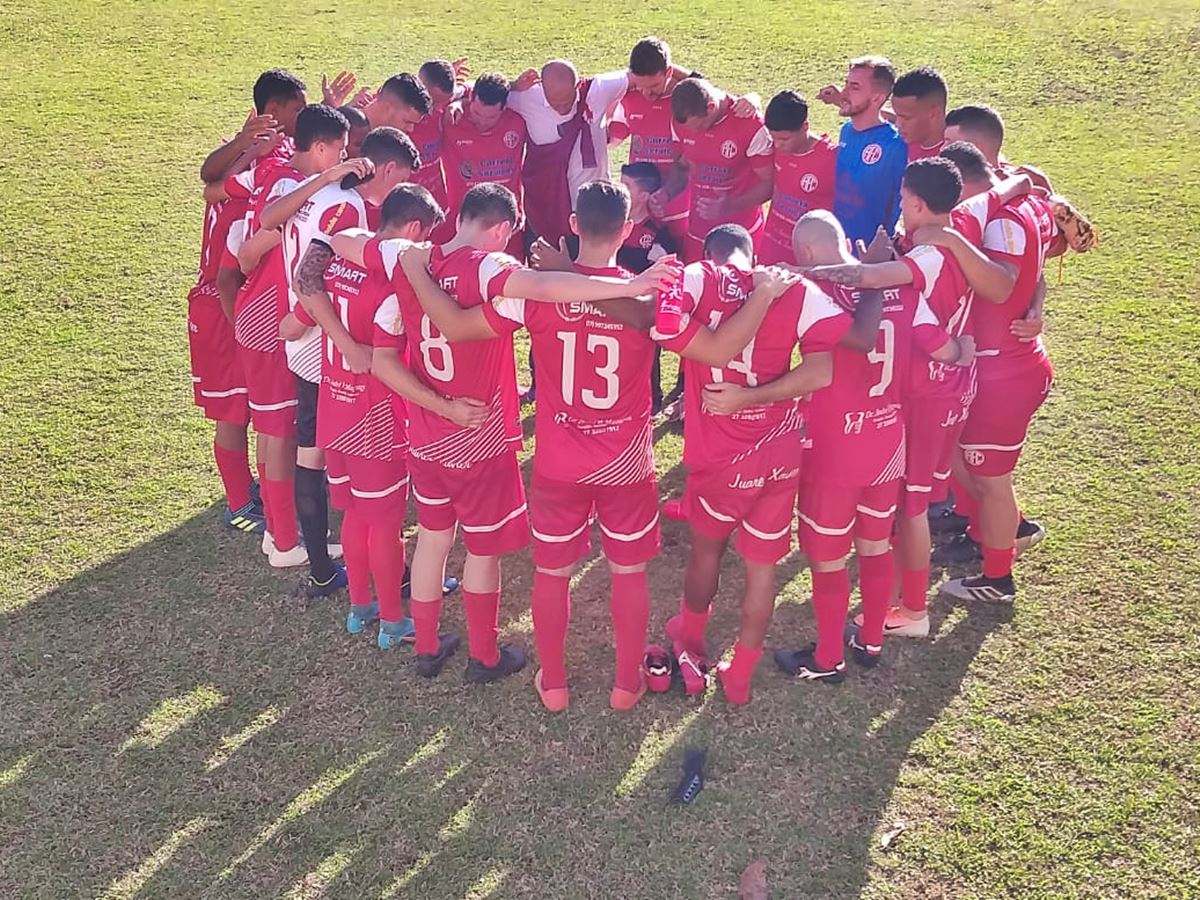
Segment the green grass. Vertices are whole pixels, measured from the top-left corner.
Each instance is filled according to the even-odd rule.
[[[0,562],[8,576],[0,593],[0,897],[730,897],[745,866],[765,857],[773,897],[1200,896],[1200,749],[1195,618],[1200,591],[1200,447],[1197,289],[1200,8],[1193,2],[832,3],[609,3],[604,21],[588,21],[563,1],[405,7],[357,2],[198,4],[0,2],[0,143],[0,428],[6,437],[0,464]],[[569,652],[576,702],[564,717],[540,714],[529,680],[468,692],[451,676],[418,685],[407,662],[342,634],[338,608],[293,600],[293,580],[268,572],[252,542],[219,529],[209,428],[189,403],[184,299],[195,265],[201,209],[197,169],[207,149],[240,126],[258,70],[283,64],[318,86],[320,71],[351,67],[372,83],[430,56],[469,53],[477,70],[516,70],[560,54],[591,70],[618,67],[634,39],[651,30],[668,37],[681,61],[738,90],[814,89],[839,76],[848,55],[884,51],[902,67],[934,61],[950,80],[953,101],[989,100],[1005,112],[1011,157],[1040,163],[1104,230],[1104,250],[1069,262],[1049,301],[1048,341],[1060,378],[1039,418],[1019,476],[1024,503],[1049,525],[1050,541],[1018,565],[1023,594],[1013,614],[937,604],[933,641],[890,646],[886,665],[835,690],[787,685],[764,665],[749,709],[655,697],[627,717],[606,710],[611,660],[603,565],[579,578]],[[808,577],[793,557],[784,567],[774,646],[809,635]],[[685,745],[710,746],[709,785],[692,810],[665,807]],[[652,577],[655,624],[677,598],[686,537],[671,525]],[[527,557],[506,565],[506,630],[529,643]],[[735,634],[740,575],[731,560],[712,631],[723,642]],[[667,434],[658,447],[665,488],[679,489],[679,438]],[[905,830],[885,851],[879,837],[900,822]]]

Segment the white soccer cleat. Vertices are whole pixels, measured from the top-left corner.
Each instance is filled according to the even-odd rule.
[[[276,550],[273,537],[269,531],[265,531],[261,543],[261,549],[263,554],[269,556]]]
[[[283,552],[277,548],[273,548],[268,558],[270,566],[274,568],[289,568],[303,566],[308,563],[308,555],[307,548],[301,543],[297,543],[294,547]]]
[[[329,543],[327,546],[327,550],[328,556],[332,559],[341,559],[343,556],[343,546],[338,543]]]
[[[922,638],[928,637],[930,628],[928,613],[922,614],[920,618],[913,618],[913,613],[907,613],[902,606],[894,606],[889,608],[885,620],[883,633],[887,637],[899,637]],[[861,612],[854,618],[854,624],[861,628],[863,621],[863,616]]]

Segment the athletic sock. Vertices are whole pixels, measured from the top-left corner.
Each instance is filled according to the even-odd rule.
[[[1001,548],[983,547],[983,574],[985,578],[996,579],[1010,576],[1016,551],[1015,542],[1007,547]]]
[[[267,532],[274,536],[273,522],[273,516],[266,490],[266,468],[265,463],[260,462],[256,462],[256,467],[259,484],[259,491],[262,504],[264,517],[266,521],[266,528]]]
[[[565,643],[570,617],[569,577],[535,571],[532,598],[532,614],[535,640],[542,672],[542,686],[547,689],[566,688],[565,655]]]
[[[681,601],[681,609],[683,629],[682,637],[685,647],[694,649],[700,652],[706,652],[706,626],[711,614],[711,605],[702,612],[695,612],[688,607],[685,602]]]
[[[640,690],[643,682],[641,668],[644,655],[649,617],[649,599],[648,576],[645,571],[630,573],[612,574],[610,610],[614,631],[615,665],[615,687],[634,692]]]
[[[860,642],[866,645],[878,646],[882,644],[884,624],[895,584],[896,574],[893,552],[890,550],[877,556],[858,556],[860,593],[862,601],[863,622],[860,632]]]
[[[763,654],[763,647],[748,648],[739,641],[735,643],[733,655],[727,671],[727,678],[740,684],[749,684],[753,676],[756,667]]]
[[[328,554],[328,504],[326,490],[326,477],[324,471],[297,466],[295,472],[295,504],[308,553],[310,576],[318,582],[325,583],[334,573],[334,566]]]
[[[295,486],[292,478],[282,480],[266,480],[262,482],[263,491],[272,520],[271,531],[276,548],[281,551],[292,550],[298,543],[295,500]]]
[[[846,567],[833,572],[823,572],[813,571],[813,607],[817,625],[818,635],[815,657],[816,663],[824,668],[832,668],[844,659],[843,637],[849,604],[850,586],[849,574]]]
[[[401,594],[402,579],[405,567],[405,553],[400,521],[394,521],[385,525],[376,524],[371,526],[369,532],[369,558],[371,575],[374,581],[379,604],[381,620],[386,623],[398,623],[405,618]]]
[[[251,501],[250,490],[252,481],[249,470],[249,459],[246,449],[232,450],[225,448],[214,442],[213,448],[215,461],[223,484],[229,509],[235,511],[243,508]]]
[[[371,603],[371,579],[368,543],[369,525],[352,510],[347,510],[343,518],[342,531],[343,551],[348,583],[348,589],[351,605],[365,607]]]
[[[499,600],[500,591],[481,593],[464,590],[463,594],[464,610],[467,622],[469,653],[470,657],[488,667],[495,666],[499,661],[498,632]]]
[[[901,590],[901,601],[904,608],[913,612],[925,612],[927,608],[927,598],[929,579],[929,568],[924,568],[916,570],[902,570],[900,574]]]
[[[439,626],[442,607],[442,602],[440,598],[423,601],[413,598],[410,602],[410,612],[414,622],[415,638],[414,650],[418,654],[430,655],[438,653],[440,646]]]

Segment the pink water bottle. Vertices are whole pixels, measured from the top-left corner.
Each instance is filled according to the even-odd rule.
[[[675,276],[667,288],[656,292],[656,307],[655,330],[659,333],[665,335],[677,334],[681,327],[683,311],[683,265],[673,256],[663,258],[670,263]]]

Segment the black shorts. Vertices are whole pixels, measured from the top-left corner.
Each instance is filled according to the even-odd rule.
[[[317,432],[317,411],[319,386],[296,375],[297,408],[296,413],[296,432],[297,446],[301,448],[315,448],[317,444],[316,436]]]

